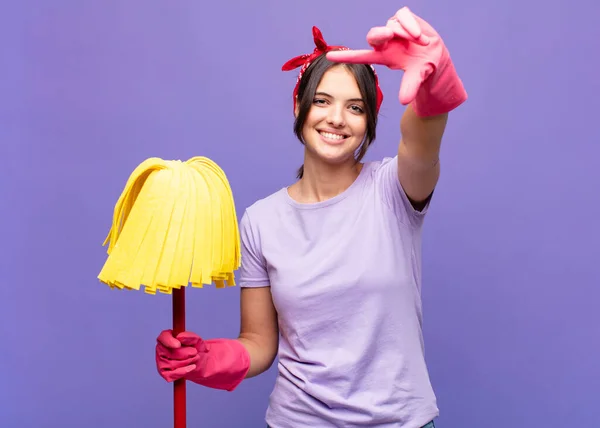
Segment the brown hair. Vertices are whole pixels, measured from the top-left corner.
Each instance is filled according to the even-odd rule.
[[[335,66],[341,65],[347,68],[354,76],[357,82],[362,98],[365,100],[365,106],[367,121],[367,127],[364,140],[357,151],[355,155],[356,162],[360,162],[375,139],[376,137],[377,113],[377,90],[374,73],[369,65],[361,64],[341,64],[333,62],[327,59],[325,55],[320,55],[307,69],[301,79],[298,90],[297,100],[298,114],[294,123],[294,133],[303,145],[305,143],[302,136],[304,124],[310,110],[313,104],[313,100],[318,86],[325,72]],[[298,169],[297,178],[299,179],[303,177],[304,169],[304,164]]]

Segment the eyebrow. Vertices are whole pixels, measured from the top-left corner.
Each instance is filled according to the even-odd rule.
[[[324,96],[331,98],[335,98],[334,97],[327,93],[323,92],[316,92],[315,95]],[[364,104],[364,100],[361,98],[353,98],[346,101],[355,102],[363,102]]]

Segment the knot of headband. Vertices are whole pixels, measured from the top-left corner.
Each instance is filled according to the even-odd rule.
[[[300,82],[303,75],[306,70],[315,59],[324,54],[330,51],[339,50],[348,50],[350,49],[344,46],[328,45],[325,41],[321,32],[316,26],[313,26],[312,30],[315,46],[316,46],[312,53],[300,55],[293,58],[286,62],[282,67],[282,71],[290,71],[299,67],[301,67],[293,92],[294,107],[295,109],[296,99]],[[375,82],[377,90],[377,110],[378,112],[383,100],[383,95],[379,85],[377,73],[372,65],[371,65],[375,78]]]

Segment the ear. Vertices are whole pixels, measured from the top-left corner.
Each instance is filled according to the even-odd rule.
[[[295,118],[297,118],[299,113],[299,107],[298,98],[296,95],[295,99],[295,103],[294,114]]]

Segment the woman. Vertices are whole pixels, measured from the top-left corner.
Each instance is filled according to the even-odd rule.
[[[367,38],[373,51],[351,51],[339,46],[328,46],[314,27],[315,52],[295,58],[284,65],[284,71],[302,66],[294,93],[295,134],[305,146],[304,162],[295,183],[251,205],[241,218],[242,264],[238,279],[241,289],[241,332],[237,339],[204,340],[189,331],[174,337],[168,329],[159,335],[156,353],[158,371],[168,382],[183,377],[198,384],[231,391],[245,379],[264,373],[279,356],[278,375],[265,419],[271,428],[311,428],[376,426],[410,428],[433,427],[438,410],[424,359],[421,319],[421,233],[424,216],[439,176],[439,152],[448,112],[466,100],[466,94],[438,33],[404,7],[383,27],[372,28]],[[377,114],[383,98],[370,62],[404,70],[399,101],[408,105],[401,119],[402,138],[396,156],[376,162],[360,162],[376,135]]]

